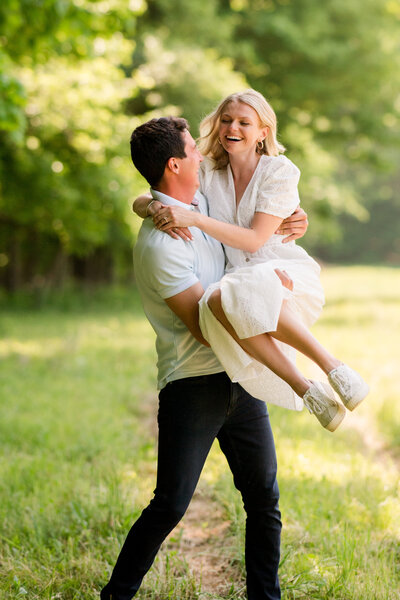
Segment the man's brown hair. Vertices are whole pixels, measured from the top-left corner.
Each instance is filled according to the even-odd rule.
[[[184,143],[182,134],[190,128],[185,118],[163,117],[158,119],[153,119],[141,125],[134,130],[131,136],[130,144],[132,161],[135,166],[153,188],[157,186],[162,178],[167,161],[172,157],[181,158],[185,158]]]

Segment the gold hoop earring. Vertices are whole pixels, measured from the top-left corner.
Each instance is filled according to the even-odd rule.
[[[264,141],[262,140],[258,140],[257,143],[257,149],[259,150],[263,150],[264,148]]]
[[[218,144],[222,146],[222,143],[219,137],[217,139]]]

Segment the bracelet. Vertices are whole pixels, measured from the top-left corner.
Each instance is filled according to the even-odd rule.
[[[150,206],[157,200],[153,199],[147,204],[146,209],[146,217],[150,216],[148,211]]]

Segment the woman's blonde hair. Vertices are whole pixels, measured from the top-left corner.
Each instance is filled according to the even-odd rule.
[[[257,112],[262,127],[268,127],[268,132],[262,148],[255,147],[255,151],[260,154],[265,154],[271,156],[276,156],[285,151],[285,147],[277,141],[277,121],[275,113],[270,105],[262,94],[252,89],[249,89],[242,92],[235,93],[228,96],[221,102],[215,110],[204,118],[200,124],[200,137],[198,141],[200,151],[205,156],[212,158],[216,163],[215,167],[218,169],[224,168],[229,162],[229,156],[219,141],[219,134],[220,118],[228,104],[234,102],[240,102],[249,106]]]

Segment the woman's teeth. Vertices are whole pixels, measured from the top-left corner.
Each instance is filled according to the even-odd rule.
[[[226,139],[229,141],[241,141],[241,138],[233,136],[226,136]]]

